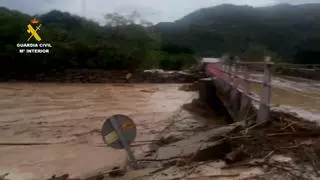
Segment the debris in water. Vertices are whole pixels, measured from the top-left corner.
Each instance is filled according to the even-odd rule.
[[[6,174],[0,175],[0,180],[5,180],[5,177],[9,175],[9,173],[4,173]]]
[[[179,90],[186,91],[197,91],[198,89],[198,87],[199,85],[197,81],[196,82],[189,84],[184,85],[179,88]]]
[[[115,167],[112,169],[113,170],[109,172],[109,176],[112,177],[120,177],[125,175],[125,171],[121,169],[119,168],[121,167]]]
[[[49,179],[46,180],[103,180],[104,178],[104,176],[102,175],[97,175],[87,178],[83,179],[77,178],[69,178],[69,174],[63,174],[63,175],[58,177],[55,175],[54,175]]]

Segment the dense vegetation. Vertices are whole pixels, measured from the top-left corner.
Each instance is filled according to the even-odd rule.
[[[53,47],[49,54],[19,54],[17,46],[16,48],[17,43],[26,43],[29,36],[26,31],[32,17],[16,11],[11,11],[5,8],[0,8],[0,22],[2,25],[0,28],[1,44],[2,50],[0,55],[1,61],[0,72],[4,75],[14,75],[11,73],[22,72],[28,73],[32,72],[57,71],[62,71],[66,69],[100,69],[111,70],[124,69],[133,71],[138,69],[149,68],[179,69],[195,62],[194,53],[189,49],[163,42],[158,34],[154,33],[147,27],[151,26],[148,22],[137,19],[133,16],[128,17],[124,17],[117,14],[107,14],[106,17],[107,26],[102,26],[92,21],[83,18],[58,11],[53,11],[36,17],[42,25],[41,29],[39,33],[43,39],[40,43],[51,43]]]
[[[274,60],[279,60],[296,63],[316,63],[320,64],[320,4],[305,4],[296,6],[285,4],[268,7],[263,7],[255,8],[248,6],[225,5],[201,9],[192,13],[173,23],[159,23],[154,27],[155,31],[160,32],[163,36],[164,40],[191,48],[201,56],[210,56],[219,57],[224,53],[235,54],[247,60],[261,60],[261,56],[266,55],[274,56]]]
[[[263,55],[271,55],[276,60],[297,63],[320,63],[320,4],[307,4],[298,6],[284,5],[256,8],[245,6],[223,5],[198,10],[173,23],[160,23],[154,26],[148,22],[140,19],[138,15],[133,13],[132,16],[124,17],[117,14],[107,14],[105,17],[107,25],[102,26],[92,21],[83,18],[58,11],[52,11],[46,14],[37,16],[43,26],[39,32],[43,38],[43,42],[51,43],[53,47],[50,54],[34,55],[18,54],[16,43],[26,43],[28,35],[26,31],[32,17],[22,13],[4,8],[0,8],[0,34],[1,38],[0,45],[2,50],[0,54],[1,61],[0,72],[3,76],[18,72],[39,72],[55,70],[56,71],[68,69],[125,69],[134,70],[148,68],[179,69],[195,62],[195,57],[208,56],[218,57],[225,53],[239,56],[243,59],[253,61],[260,61]]]

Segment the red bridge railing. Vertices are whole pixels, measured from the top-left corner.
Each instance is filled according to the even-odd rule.
[[[205,68],[206,74],[212,77],[216,80],[224,81],[229,86],[228,88],[236,90],[242,94],[241,98],[241,102],[240,111],[245,111],[252,99],[260,104],[259,107],[257,119],[258,123],[262,123],[267,121],[269,117],[270,108],[271,104],[271,65],[274,64],[270,62],[270,58],[266,56],[265,62],[237,62],[233,64],[226,64],[222,62],[212,63],[208,63]],[[248,67],[251,64],[260,65],[264,65],[264,72],[263,81],[256,80],[248,78],[250,77]],[[262,85],[262,90],[259,97],[253,96],[250,90],[250,83],[258,83]]]

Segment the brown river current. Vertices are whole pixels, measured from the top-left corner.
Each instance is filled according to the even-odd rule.
[[[138,131],[137,141],[146,141],[154,139],[157,134],[168,125],[170,117],[176,113],[180,106],[195,97],[195,93],[182,91],[178,89],[181,85],[177,84],[72,84],[16,83],[1,83],[0,88],[0,175],[7,172],[11,174],[10,178],[17,179],[44,179],[56,174],[69,173],[74,176],[79,176],[94,170],[119,165],[125,160],[126,156],[124,150],[115,150],[107,147],[103,144],[100,132],[104,119],[115,114],[123,114],[128,115],[136,122]],[[17,145],[17,143],[48,143],[48,145]],[[148,147],[140,147],[133,150],[137,153]]]

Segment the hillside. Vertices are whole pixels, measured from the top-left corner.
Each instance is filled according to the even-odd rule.
[[[238,55],[243,54],[257,53],[260,51],[267,53],[287,61],[293,61],[299,63],[320,63],[320,4],[291,5],[285,4],[267,7],[259,7],[255,8],[248,6],[238,6],[227,4],[217,6],[208,8],[204,8],[194,12],[173,23],[160,23],[155,26],[155,31],[162,34],[165,40],[170,42],[189,47],[196,51],[199,55],[218,56],[226,52]]]
[[[13,77],[21,79],[21,75],[47,72],[52,71],[64,71],[70,69],[128,70],[133,71],[149,68],[180,69],[188,66],[195,62],[195,57],[208,56],[218,57],[225,53],[236,55],[247,61],[260,61],[264,55],[272,55],[274,61],[282,61],[286,62],[320,64],[320,4],[289,5],[285,4],[267,7],[236,6],[227,4],[200,9],[174,22],[163,22],[153,26],[146,27],[116,13],[106,15],[106,22],[116,23],[116,27],[111,25],[101,26],[96,22],[68,13],[56,10],[36,16],[43,25],[40,31],[44,43],[51,43],[53,47],[48,54],[19,54],[16,43],[26,43],[28,36],[25,29],[33,17],[19,12],[0,7],[0,35],[1,39],[0,46],[2,50],[0,54],[1,63],[0,70],[0,79],[9,79]]]
[[[33,38],[27,42],[29,36],[27,32],[27,26],[34,17],[2,7],[0,7],[0,35],[1,39],[0,46],[2,50],[0,54],[1,63],[0,68],[0,79],[9,79],[14,78],[21,79],[25,79],[24,76],[33,77],[38,73],[64,71],[70,69],[91,69],[114,70],[125,70],[134,71],[147,68],[180,69],[187,66],[195,62],[193,52],[183,47],[175,46],[163,42],[159,36],[140,24],[131,22],[124,17],[118,16],[117,14],[111,15],[109,21],[118,23],[121,18],[120,24],[116,26],[101,26],[97,23],[87,19],[65,12],[54,10],[47,13],[35,16],[42,25],[39,33],[42,38],[41,43],[49,43],[53,46],[50,50],[49,54],[22,54],[18,52],[17,43],[37,43]]]

